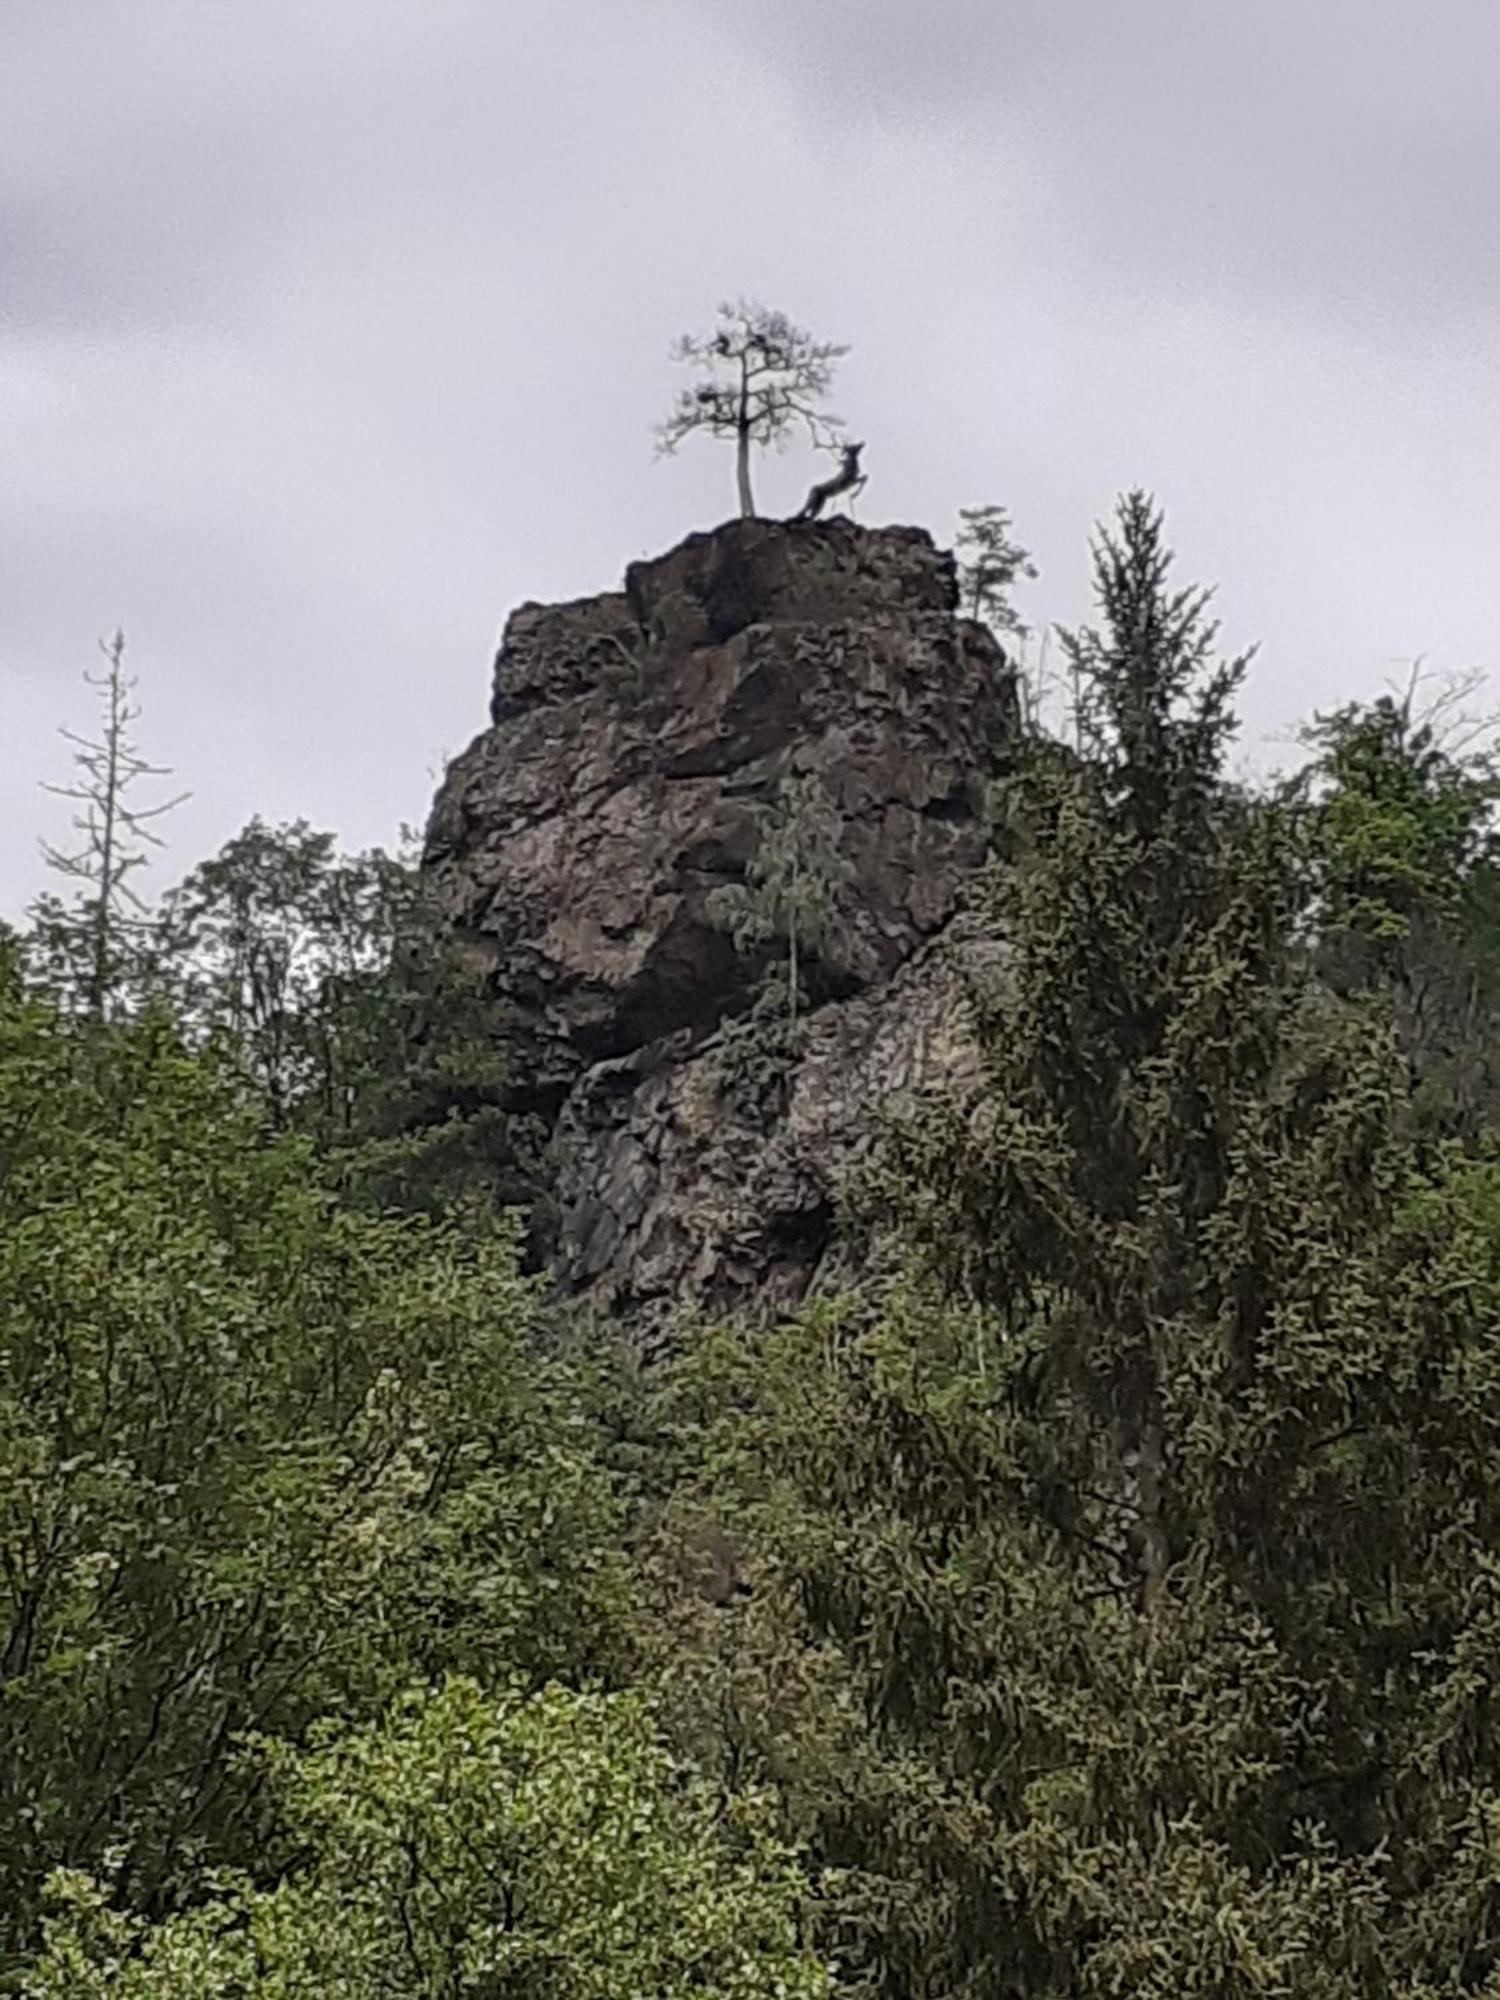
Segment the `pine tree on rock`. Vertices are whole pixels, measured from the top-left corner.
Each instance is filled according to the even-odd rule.
[[[964,616],[988,624],[994,632],[1024,638],[1029,630],[1012,603],[1010,591],[1018,578],[1036,579],[1038,572],[1027,550],[1015,541],[1009,511],[996,503],[959,509],[959,529],[956,539],[960,606]]]
[[[839,940],[844,912],[841,901],[854,878],[853,866],[842,849],[843,819],[823,780],[814,772],[783,779],[767,823],[746,870],[746,885],[710,896],[710,909],[729,929],[740,951],[776,941],[785,951],[768,980],[766,996],[784,1003],[789,1020],[795,1022],[807,1003],[807,960],[832,951]]]
[[[700,431],[734,440],[739,513],[747,519],[755,514],[751,480],[751,447],[782,449],[799,427],[819,449],[831,449],[844,429],[843,421],[821,407],[831,387],[834,365],[849,351],[845,346],[817,341],[784,314],[743,298],[735,304],[720,304],[716,329],[706,336],[683,335],[673,347],[673,357],[695,369],[697,379],[680,391],[670,416],[657,429],[659,453],[670,456],[687,437]]]

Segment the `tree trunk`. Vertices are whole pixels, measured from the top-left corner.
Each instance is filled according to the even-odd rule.
[[[97,841],[99,872],[97,902],[94,914],[88,1011],[95,1023],[105,1019],[111,986],[116,854],[121,785],[120,766],[121,741],[125,725],[125,693],[122,679],[123,635],[118,632],[107,651],[109,661],[108,714],[105,742],[106,763],[99,809],[99,830]]]
[[[751,518],[755,512],[751,488],[749,460],[750,440],[748,429],[743,427],[738,432],[737,447],[737,478],[740,513],[743,518]]]

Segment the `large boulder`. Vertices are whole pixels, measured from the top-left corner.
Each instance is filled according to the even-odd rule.
[[[796,1194],[798,1252],[770,1287],[796,1291],[812,1266],[848,1118],[831,1112],[818,1142],[810,1102],[876,1089],[897,1014],[910,1013],[916,1039],[895,1067],[920,1065],[921,978],[940,979],[932,943],[951,921],[986,845],[985,790],[1009,759],[1017,724],[1014,674],[988,631],[955,615],[954,564],[920,529],[735,520],[627,573],[625,591],[557,606],[524,605],[509,620],[497,660],[491,728],[449,767],[428,827],[423,872],[445,927],[482,961],[510,1053],[516,1100],[556,1121],[563,1159],[561,1276],[568,1285],[625,1303],[672,1293],[716,1296],[707,1236],[693,1243],[691,1179],[727,1173],[742,1187],[770,1179],[791,1119],[823,1195]],[[736,948],[721,891],[741,889],[785,778],[815,773],[838,816],[846,881],[833,940],[813,970],[816,1011],[797,1083],[761,1133],[762,1159],[706,1166],[703,1147],[662,1141],[661,1124],[718,1120],[703,1078],[721,1073],[702,1049],[753,1004],[766,956]],[[672,1216],[673,1250],[651,1250],[652,1277],[637,1284],[625,1267],[646,1258],[646,1213]],[[627,1179],[636,1191],[614,1207],[606,1189]],[[900,977],[916,960],[933,971]]]

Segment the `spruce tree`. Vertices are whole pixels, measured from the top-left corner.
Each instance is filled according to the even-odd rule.
[[[746,885],[716,892],[709,905],[743,952],[775,941],[786,948],[768,977],[765,997],[784,1002],[788,1019],[795,1023],[808,995],[807,961],[831,956],[843,930],[841,900],[853,878],[854,868],[842,850],[843,820],[837,806],[817,773],[789,776],[781,782],[770,817],[746,871]]]
[[[1158,510],[1132,493],[1094,551],[1102,624],[1067,641],[1086,700],[1091,759],[1038,753],[1012,793],[1011,857],[984,892],[1008,976],[973,1000],[984,1075],[969,1099],[939,1101],[896,1135],[868,1189],[905,1261],[883,1292],[820,1306],[793,1326],[708,1338],[682,1367],[668,1402],[705,1511],[744,1546],[749,1593],[723,1613],[679,1612],[673,1631],[683,1727],[735,1770],[768,1768],[826,1862],[830,1935],[854,1993],[902,1998],[1481,1993],[1494,1970],[1492,1812],[1500,1762],[1487,1733],[1500,1517],[1492,1492],[1500,1407],[1500,1178],[1486,1159],[1418,1156],[1406,1135],[1407,1072],[1376,1004],[1319,987],[1305,951],[1311,879],[1293,807],[1239,796],[1222,771],[1243,660],[1220,662],[1204,593],[1172,589]]]

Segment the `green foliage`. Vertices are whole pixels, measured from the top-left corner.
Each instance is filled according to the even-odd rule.
[[[487,1210],[537,1196],[539,1135],[506,1105],[507,1067],[496,1041],[491,1006],[473,967],[433,937],[414,864],[376,849],[349,857],[338,852],[332,836],[300,821],[274,829],[256,819],[166,897],[158,930],[155,979],[195,1038],[217,1041],[232,1052],[253,1092],[277,1125],[305,1132],[336,1162],[345,1188],[360,1200],[409,1209],[436,1209],[457,1204]]]
[[[415,900],[410,871],[378,849],[357,857],[340,856],[329,833],[316,832],[303,821],[275,829],[255,819],[216,855],[198,866],[164,899],[162,953],[165,975],[179,1016],[202,1036],[221,1036],[231,1045],[276,1125],[309,1124],[325,1139],[346,1134],[371,1081],[379,1033],[367,1005],[374,982],[388,974],[395,945]]]
[[[55,1865],[91,1866],[116,1851],[120,1895],[149,1908],[191,1886],[207,1863],[254,1857],[261,1824],[256,1785],[233,1761],[237,1734],[251,1727],[295,1735],[316,1715],[369,1713],[416,1674],[603,1673],[625,1658],[629,1617],[616,1499],[592,1457],[585,1409],[565,1370],[532,1359],[536,1302],[505,1237],[340,1210],[305,1139],[270,1134],[230,1077],[155,1016],[103,1034],[71,1031],[12,982],[0,997],[0,1955],[25,1937],[39,1879]]]
[[[1409,1073],[1379,1012],[1315,986],[1302,948],[1313,881],[1296,812],[1236,797],[1221,775],[1240,663],[1216,663],[1202,593],[1170,591],[1158,514],[1135,494],[1095,553],[1104,624],[1068,640],[1086,697],[1092,760],[1037,757],[1012,792],[1014,862],[989,876],[986,907],[1009,960],[1005,989],[973,996],[984,1071],[972,1097],[940,1101],[898,1134],[864,1189],[907,1257],[901,1279],[864,1303],[822,1306],[791,1327],[716,1335],[683,1362],[660,1408],[676,1453],[667,1545],[709,1523],[741,1551],[750,1593],[713,1617],[676,1607],[662,1649],[685,1737],[729,1772],[771,1776],[829,1872],[829,1921],[856,1993],[908,2000],[1380,1994],[1492,1993],[1499,1757],[1489,1719],[1500,1566],[1500,1166],[1452,1147],[1424,1155],[1409,1139]]]
[[[434,1695],[408,1695],[378,1728],[328,1735],[305,1755],[269,1745],[266,1758],[301,1860],[271,1891],[230,1880],[204,1906],[155,1926],[115,1914],[99,1887],[75,1874],[57,1879],[46,1953],[24,1987],[29,2000],[225,2000],[229,1995],[277,1995],[283,2000],[365,2000],[377,1994],[424,2000],[503,1994],[517,2000],[617,2000],[621,1997],[816,2000],[830,1990],[826,1973],[798,1941],[801,1884],[790,1853],[772,1836],[763,1806],[739,1799],[726,1815],[719,1795],[670,1761],[639,1698],[545,1690],[528,1699],[492,1698],[462,1680]]]
[[[1419,712],[1415,711],[1416,678],[1403,700],[1388,697],[1319,717],[1304,735],[1317,755],[1301,782],[1313,799],[1319,893],[1316,907],[1319,962],[1323,976],[1340,991],[1376,991],[1389,1001],[1404,1048],[1422,1085],[1416,1111],[1428,1129],[1472,1132],[1495,1116],[1499,1086],[1494,1059],[1500,1019],[1500,856],[1495,825],[1500,777],[1487,726],[1474,726],[1455,711],[1471,685],[1459,679]]]
[[[1493,1696],[1500,1623],[1500,1163],[1488,1094],[1457,1065],[1493,1042],[1496,774],[1488,753],[1390,700],[1317,719],[1308,778],[1256,799],[1224,779],[1242,660],[1220,661],[1205,592],[1173,589],[1159,512],[1135,492],[1094,548],[1100,624],[1063,638],[1078,704],[1078,754],[1034,739],[998,794],[997,853],[974,894],[990,970],[968,998],[978,1060],[962,1085],[891,1128],[850,1189],[864,1262],[860,1295],[704,1334],[644,1386],[572,1361],[493,1208],[528,1180],[480,983],[431,940],[407,864],[257,821],[171,896],[152,964],[115,955],[72,1019],[23,985],[43,938],[0,935],[0,1989],[48,2000],[788,1997],[860,2000],[1466,2000],[1500,1982],[1500,1750]],[[808,1034],[807,996],[837,976],[850,879],[835,805],[810,775],[784,783],[743,886],[715,906],[739,946],[774,960],[755,1011],[719,1038],[719,1099],[741,1120],[770,1115]],[[832,353],[749,307],[695,356],[741,374],[680,414],[749,442],[745,385],[787,357],[825,368]],[[1025,562],[1001,509],[966,510],[974,611],[1017,630],[1004,593]],[[807,410],[767,403],[765,442]]]
[[[1496,857],[1495,808],[1500,798],[1500,768],[1484,745],[1450,748],[1442,739],[1439,716],[1414,714],[1411,698],[1382,697],[1367,705],[1354,704],[1316,718],[1303,737],[1316,754],[1313,772],[1318,784],[1325,924],[1381,941],[1405,937],[1422,917],[1452,920],[1460,914],[1465,890],[1479,868],[1493,869]]]
[[[717,891],[710,906],[727,925],[740,951],[776,939],[784,940],[787,952],[770,995],[794,1023],[805,996],[807,958],[828,954],[841,932],[842,898],[855,873],[841,846],[843,820],[820,777],[812,772],[783,779],[770,817],[747,868],[745,891]]]
[[[961,610],[970,618],[989,624],[995,632],[1025,638],[1028,630],[1011,601],[1010,592],[1018,576],[1034,580],[1038,574],[1027,550],[1014,540],[1008,509],[991,504],[959,509],[959,530],[956,540]]]

